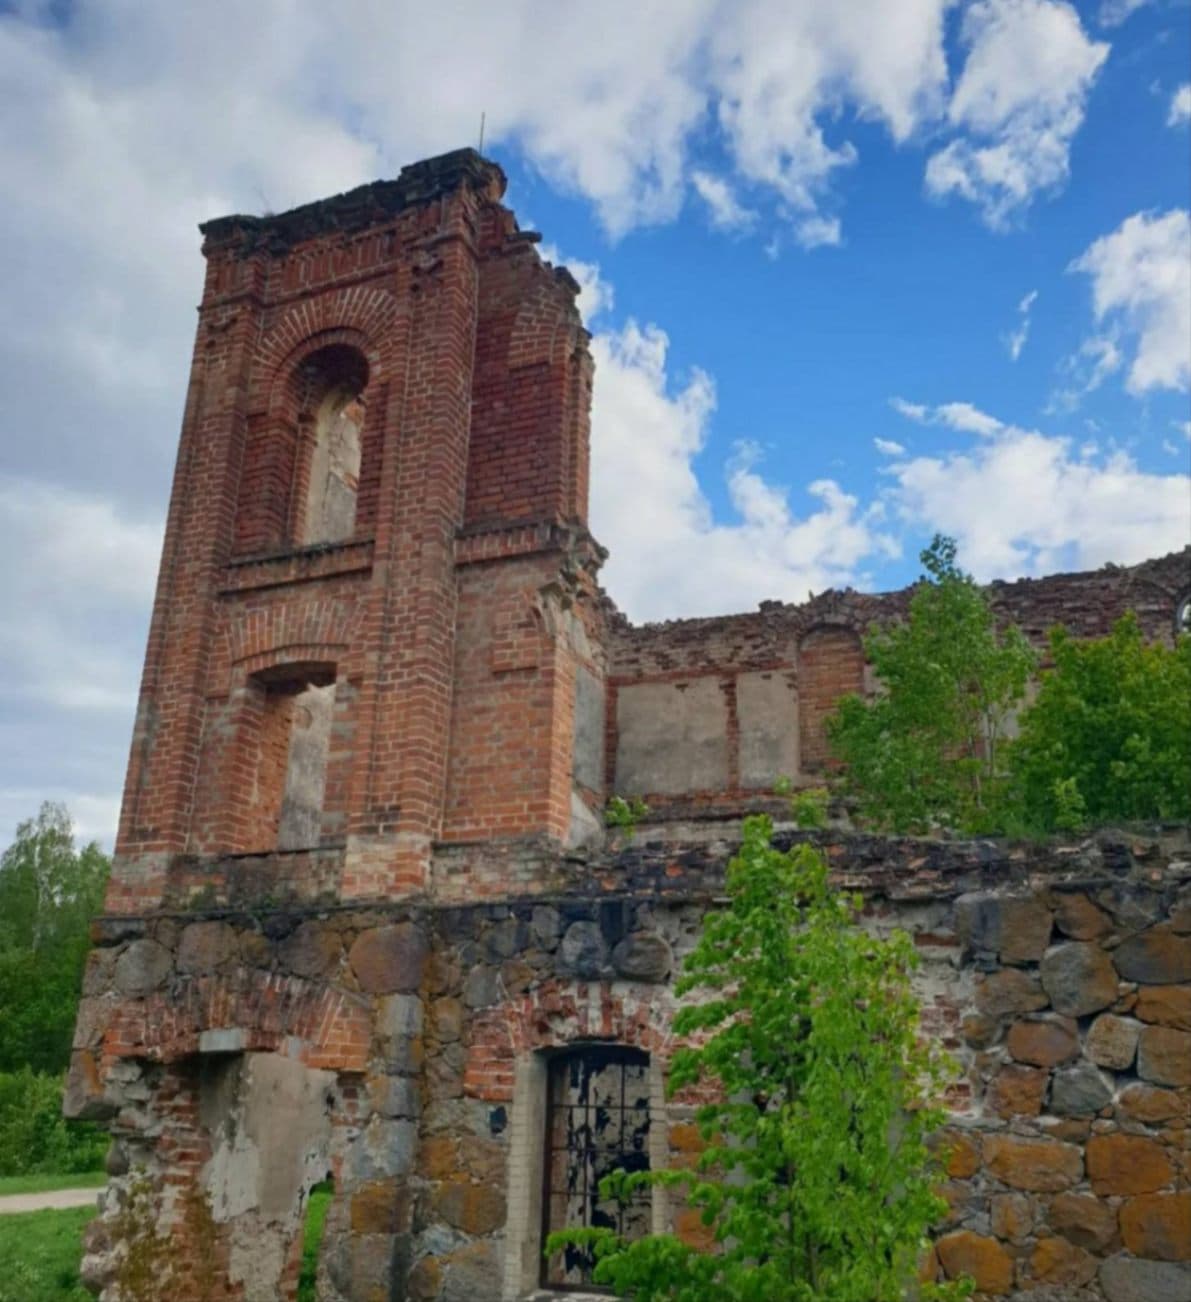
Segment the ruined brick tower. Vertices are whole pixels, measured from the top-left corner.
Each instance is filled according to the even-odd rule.
[[[399,178],[272,218],[227,217],[204,226],[207,275],[120,830],[110,910],[158,908],[221,863],[283,852],[310,896],[387,897],[426,888],[431,844],[533,835],[563,846],[602,804],[602,776],[587,764],[588,787],[574,782],[573,719],[578,675],[603,676],[582,626],[599,552],[586,530],[591,365],[569,275],[544,265],[501,201],[501,170],[468,150],[406,168]]]
[[[719,896],[743,812],[768,807],[777,776],[813,783],[828,761],[823,722],[842,692],[869,690],[861,632],[904,611],[907,595],[837,592],[739,615],[633,627],[595,586],[602,551],[586,530],[591,365],[570,275],[545,263],[504,206],[501,169],[467,149],[405,168],[398,178],[269,218],[226,217],[204,225],[207,273],[109,896],[86,969],[66,1110],[105,1121],[113,1136],[103,1213],[90,1226],[83,1279],[108,1302],[277,1302],[294,1298],[311,1188],[329,1176],[335,1185],[317,1272],[319,1302],[526,1302],[588,1284],[590,1262],[541,1251],[550,1229],[599,1223],[704,1236],[698,1212],[658,1189],[627,1209],[601,1204],[597,1176],[611,1167],[692,1163],[699,1144],[690,1097],[665,1098],[675,970]],[[1190,1296],[1186,1136],[1191,1094],[1191,896],[1186,829],[1056,847],[878,840],[835,828],[826,843],[835,871],[865,895],[873,927],[905,926],[922,952],[923,1025],[961,1058],[966,1074],[953,1094],[951,1214],[928,1268],[975,1275],[987,1294],[1078,1286],[1080,1298],[1169,1302]],[[992,587],[993,605],[1038,640],[1054,621],[1091,636],[1132,608],[1151,637],[1168,639],[1191,590],[1187,552],[1135,566]],[[648,833],[604,844],[602,810],[611,792],[649,801]]]

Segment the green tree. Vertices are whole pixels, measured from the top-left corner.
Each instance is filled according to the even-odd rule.
[[[862,819],[877,829],[917,833],[937,826],[975,834],[998,829],[1004,817],[1007,776],[1006,730],[1036,665],[1036,656],[1022,634],[1014,626],[998,633],[988,599],[972,578],[957,567],[955,541],[938,535],[920,557],[928,575],[911,597],[908,620],[869,632],[865,652],[878,677],[881,689],[875,697],[845,696],[828,724],[833,751],[844,762],[844,785],[857,800]]]
[[[1043,675],[1036,699],[1022,717],[1020,736],[1011,749],[1019,810],[1028,830],[1043,831],[1101,824],[1116,820],[1191,819],[1191,637],[1182,636],[1174,648],[1146,643],[1136,616],[1129,612],[1118,621],[1108,637],[1080,641],[1060,627],[1049,635],[1053,667]]]
[[[699,997],[680,1008],[673,1030],[690,1043],[672,1058],[668,1086],[671,1095],[696,1085],[716,1099],[696,1111],[705,1147],[695,1169],[611,1174],[601,1185],[603,1196],[627,1198],[645,1183],[682,1190],[713,1232],[714,1249],[706,1253],[667,1234],[623,1242],[607,1229],[572,1230],[549,1236],[548,1253],[570,1242],[587,1244],[596,1257],[595,1281],[639,1302],[895,1302],[913,1284],[928,1229],[946,1207],[931,1189],[938,1175],[926,1139],[943,1115],[926,1101],[940,1097],[947,1065],[918,1035],[918,1005],[908,982],[917,957],[905,934],[875,940],[855,925],[859,900],[831,889],[823,856],[807,845],[786,853],[773,847],[768,817],[746,819],[741,850],[728,867],[728,907],[707,915],[699,943],[687,959],[676,990]],[[966,1287],[923,1285],[920,1298],[958,1298]]]
[[[0,1071],[14,1071],[27,1066],[37,1071],[58,1072],[67,1067],[83,969],[89,945],[89,924],[101,906],[110,863],[94,842],[79,850],[75,848],[72,823],[64,806],[45,803],[36,818],[19,825],[14,842],[0,858]]]

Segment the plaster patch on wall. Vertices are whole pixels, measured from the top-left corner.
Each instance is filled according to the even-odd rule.
[[[799,768],[797,692],[789,674],[777,671],[741,674],[736,683],[739,730],[740,786],[749,789],[770,789],[778,778],[796,776]]]
[[[576,667],[573,772],[575,783],[589,790],[600,792],[603,785],[605,718],[605,689],[602,680],[583,665]]]
[[[617,701],[618,736],[615,791],[619,794],[676,794],[724,788],[728,781],[727,707],[719,679],[696,678],[683,683],[643,683],[621,687]]]
[[[298,1229],[309,1189],[326,1175],[330,1142],[330,1114],[327,1102],[335,1086],[335,1073],[311,1069],[283,1055],[258,1053],[214,1063],[205,1074],[200,1091],[200,1119],[211,1135],[212,1155],[205,1172],[204,1183],[215,1223],[231,1223],[229,1278],[243,1285],[245,1302],[268,1302],[278,1296],[280,1278]]]
[[[277,840],[279,849],[302,849],[319,845],[336,684],[332,682],[322,686],[309,685],[294,699],[284,791],[281,807]]]

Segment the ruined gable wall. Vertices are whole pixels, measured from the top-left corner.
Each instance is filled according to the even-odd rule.
[[[754,613],[633,626],[614,612],[609,627],[607,778],[609,791],[641,797],[668,814],[745,805],[783,776],[813,784],[829,763],[824,724],[840,695],[873,687],[863,660],[861,639],[872,625],[905,617],[912,589],[886,594],[829,591],[800,605],[766,602]],[[1171,641],[1177,602],[1191,590],[1191,549],[1132,567],[1109,566],[1097,571],[991,584],[987,591],[997,618],[1017,624],[1043,652],[1049,628],[1061,623],[1078,637],[1104,636],[1126,610],[1135,610],[1148,638]]]

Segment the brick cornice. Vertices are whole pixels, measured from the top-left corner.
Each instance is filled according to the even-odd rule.
[[[238,213],[201,223],[205,253],[230,250],[243,257],[262,251],[272,255],[282,255],[299,243],[332,232],[348,233],[364,230],[390,219],[393,215],[465,188],[497,198],[503,195],[507,181],[501,168],[472,149],[461,149],[404,167],[396,180],[378,180],[338,195],[263,218]]]

